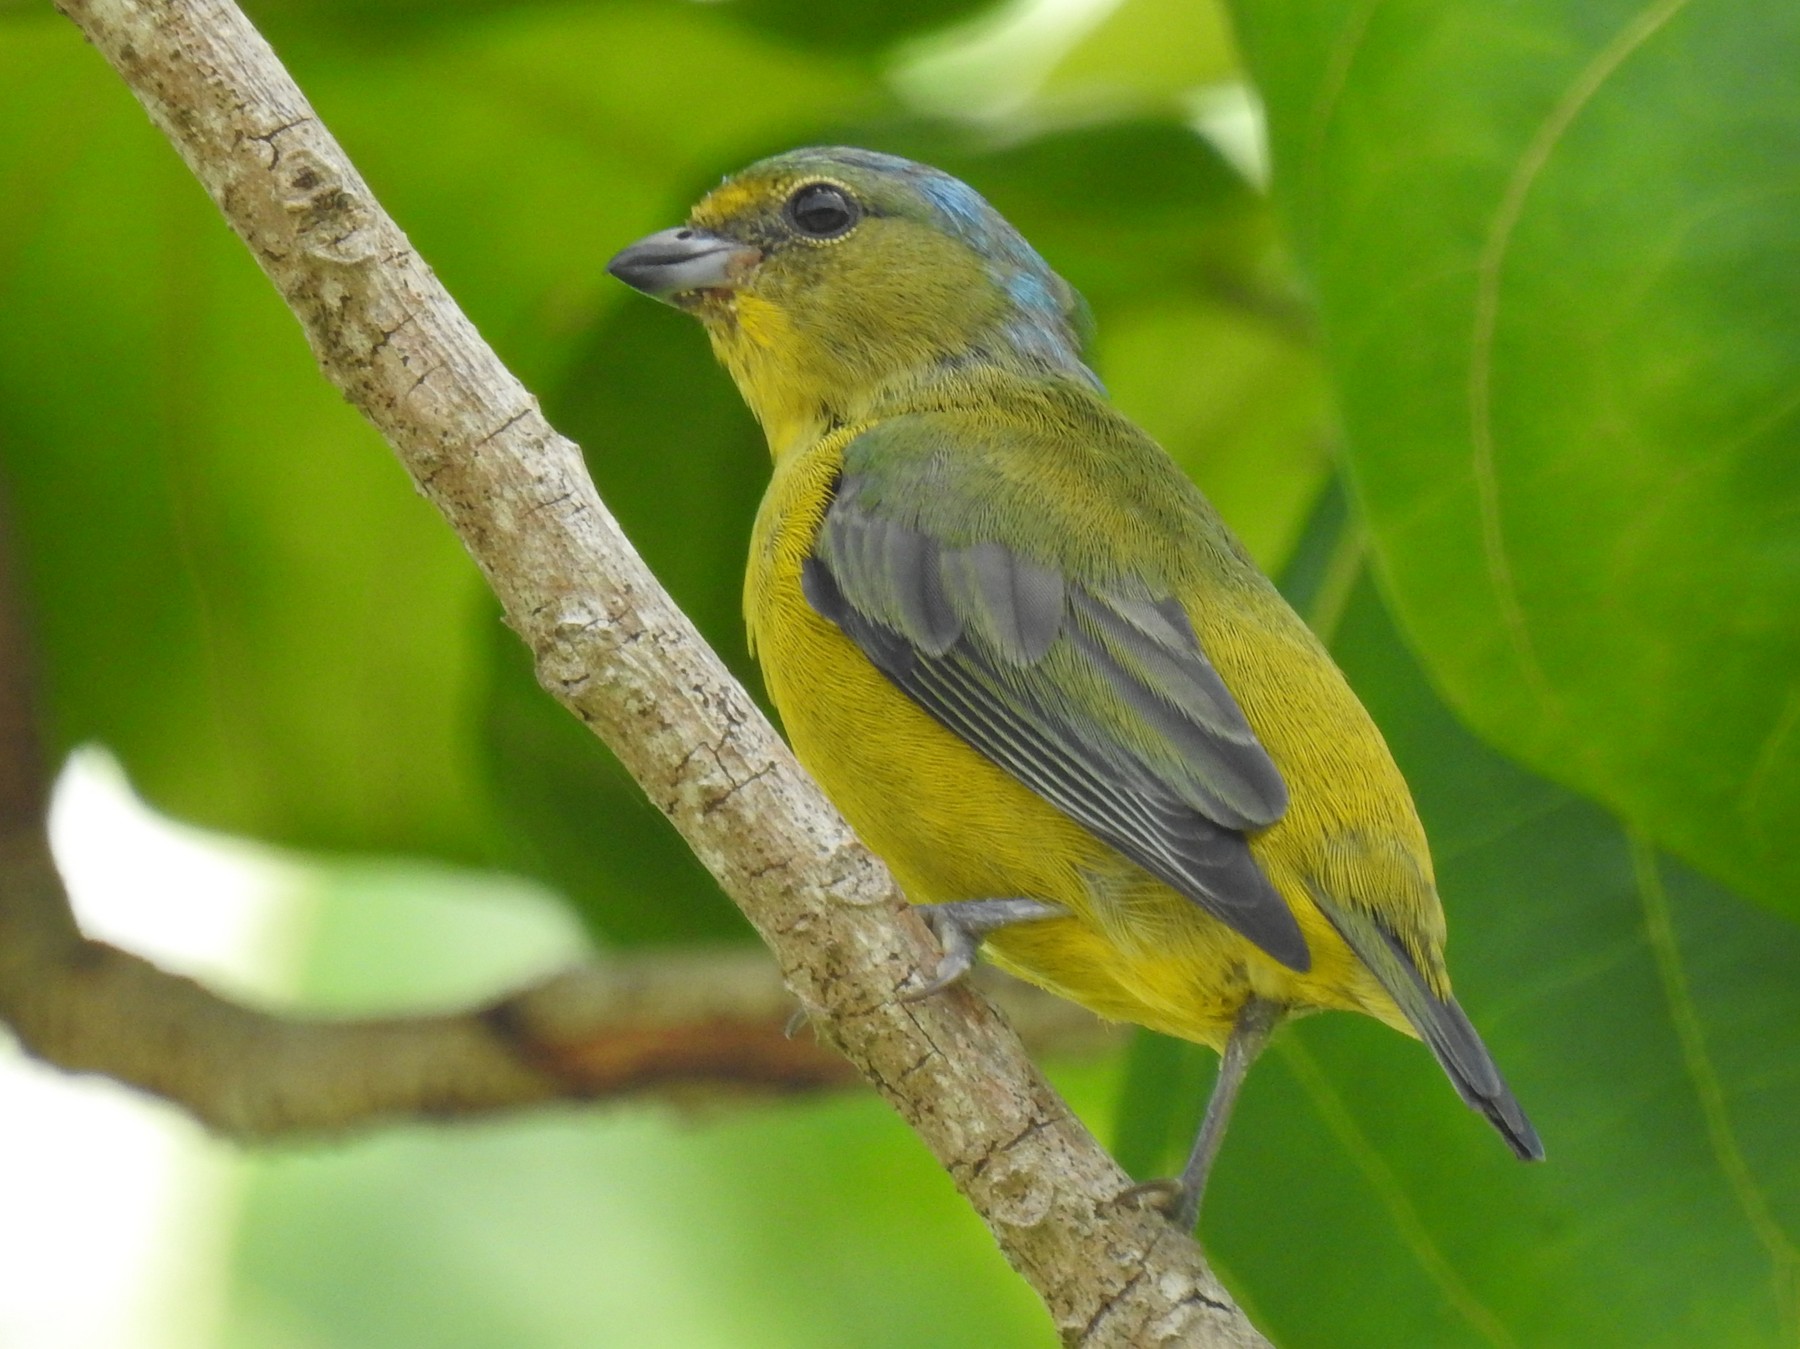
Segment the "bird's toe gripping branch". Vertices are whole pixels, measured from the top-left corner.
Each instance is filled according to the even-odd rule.
[[[929,981],[904,991],[902,1001],[919,1001],[942,991],[961,979],[973,966],[982,941],[994,931],[1017,924],[1069,916],[1061,905],[1027,898],[997,898],[956,901],[920,906],[919,913],[938,940],[944,953]]]

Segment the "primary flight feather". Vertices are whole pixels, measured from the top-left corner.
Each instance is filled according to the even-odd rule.
[[[1382,738],[1326,652],[1162,448],[1112,407],[1080,355],[1077,296],[969,186],[930,167],[863,150],[817,147],[755,163],[700,201],[686,225],[640,241],[610,263],[616,277],[697,316],[768,438],[775,470],[755,526],[744,601],[753,646],[796,753],[932,922],[947,952],[926,993],[952,980],[981,946],[1005,968],[1097,1011],[1221,1049],[1226,1063],[1186,1171],[1169,1190],[1176,1219],[1190,1227],[1243,1072],[1283,1017],[1324,1007],[1360,1011],[1426,1041],[1461,1094],[1524,1159],[1543,1156],[1538,1138],[1452,994],[1442,957],[1444,925],[1423,828]]]

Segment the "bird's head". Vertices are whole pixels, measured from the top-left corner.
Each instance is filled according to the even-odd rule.
[[[727,180],[694,207],[686,225],[650,236],[612,258],[608,271],[635,288],[698,316],[777,452],[825,428],[869,416],[883,403],[973,368],[1003,366],[1031,375],[1067,378],[1098,386],[1080,355],[1079,297],[999,214],[970,187],[943,172],[894,156],[850,148],[812,148],[764,159]]]

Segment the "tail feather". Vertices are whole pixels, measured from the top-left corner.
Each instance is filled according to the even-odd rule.
[[[1371,915],[1313,892],[1315,900],[1351,948],[1373,972],[1430,1049],[1464,1101],[1487,1118],[1521,1160],[1536,1161],[1545,1158],[1542,1142],[1467,1016],[1453,998],[1441,998],[1434,993],[1402,944]]]
[[[1481,1039],[1455,999],[1439,1000],[1426,992],[1430,1011],[1424,1018],[1407,1012],[1464,1101],[1488,1119],[1522,1161],[1543,1161],[1545,1153],[1539,1136],[1506,1083]]]

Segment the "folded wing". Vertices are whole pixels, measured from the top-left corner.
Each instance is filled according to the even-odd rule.
[[[1180,601],[1143,581],[1086,582],[991,538],[947,542],[913,518],[901,519],[852,471],[840,479],[801,579],[810,604],[858,645],[871,662],[923,710],[1060,810],[1291,969],[1308,970],[1311,960],[1297,921],[1251,855],[1245,834],[1276,822],[1287,808],[1283,779],[1203,650]]]

